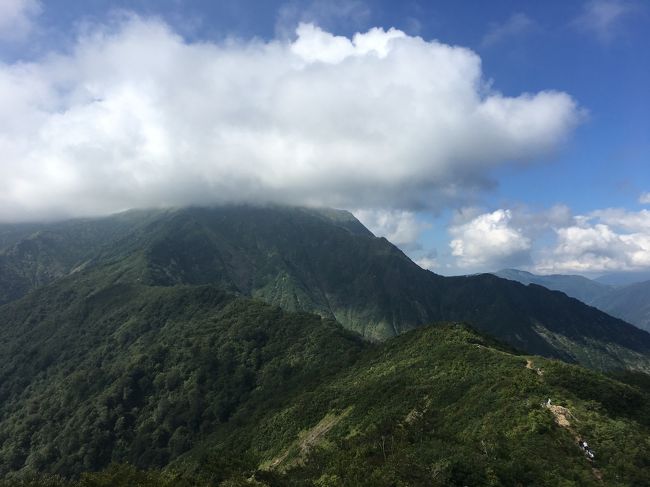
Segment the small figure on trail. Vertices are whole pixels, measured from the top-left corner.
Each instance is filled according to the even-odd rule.
[[[581,449],[582,449],[589,460],[593,460],[595,457],[595,453],[590,449],[588,444],[586,440],[579,439],[578,444]]]
[[[551,405],[551,400],[552,399],[548,398],[546,403],[546,407],[550,407]]]

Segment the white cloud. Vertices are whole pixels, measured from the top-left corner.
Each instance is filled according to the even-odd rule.
[[[597,224],[592,226],[582,227],[571,227],[558,230],[558,244],[554,251],[552,260],[543,261],[538,266],[539,270],[566,272],[596,272],[616,270],[637,270],[650,266],[650,237],[646,234],[618,234],[605,224]]]
[[[605,209],[595,211],[585,216],[579,216],[574,219],[574,224],[556,230],[557,240],[555,247],[536,265],[537,270],[543,272],[592,272],[640,270],[650,267],[650,211],[630,212],[619,209]]]
[[[638,271],[650,268],[650,209],[633,212],[618,208],[610,208],[595,210],[585,215],[573,215],[568,207],[560,204],[545,210],[534,211],[522,206],[485,213],[475,208],[465,209],[458,214],[449,227],[449,232],[452,238],[450,246],[458,268],[474,272],[488,270],[493,271],[503,267],[517,267],[541,274],[560,273],[592,274],[613,271]]]
[[[449,228],[449,233],[453,238],[450,243],[453,256],[457,258],[459,267],[477,270],[482,269],[492,270],[500,267],[517,265],[528,262],[532,241],[524,235],[522,229],[514,227],[512,223],[512,211],[505,209],[499,209],[493,212],[481,214],[464,223],[453,225]]]
[[[650,210],[643,209],[637,212],[630,212],[626,210],[618,208],[611,208],[607,209],[593,211],[590,215],[590,219],[597,219],[603,223],[622,230],[634,232],[646,232],[650,234]]]
[[[189,43],[161,22],[129,17],[118,24],[90,29],[69,54],[53,53],[39,62],[0,65],[0,221],[108,213],[131,207],[239,202],[270,202],[335,206],[348,208],[416,210],[441,204],[481,185],[494,167],[514,161],[530,161],[555,151],[580,120],[581,112],[568,94],[548,91],[511,98],[487,89],[482,77],[480,58],[470,50],[410,36],[395,30],[372,29],[351,39],[332,35],[311,25],[301,25],[296,41],[236,41]]]
[[[517,37],[534,29],[536,25],[534,21],[524,13],[513,13],[504,23],[491,23],[488,31],[482,39],[481,44],[484,47],[490,47],[513,37]]]
[[[377,236],[383,236],[392,243],[406,250],[414,249],[418,246],[417,242],[421,232],[429,226],[417,220],[415,213],[410,211],[398,210],[357,210],[354,213],[357,218]]]
[[[628,1],[622,0],[592,0],[585,3],[581,15],[574,21],[575,25],[585,31],[590,32],[597,36],[603,42],[609,42],[619,34],[622,30],[621,26],[624,19],[635,10],[634,4]]]
[[[297,39],[291,46],[291,50],[303,60],[309,63],[321,62],[331,64],[339,64],[348,58],[357,57],[362,57],[372,54],[382,59],[386,57],[392,49],[391,41],[395,39],[402,39],[407,36],[401,31],[392,28],[387,31],[379,28],[374,28],[363,34],[356,34],[351,40],[342,36],[335,36],[312,24],[300,24],[296,30]]]
[[[25,38],[33,28],[33,19],[40,13],[42,8],[39,0],[0,0],[0,40],[21,40]]]
[[[644,204],[645,205],[650,204],[650,192],[645,192],[640,195],[638,201],[640,204]]]

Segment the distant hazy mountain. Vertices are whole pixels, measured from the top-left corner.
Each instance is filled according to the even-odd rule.
[[[570,296],[589,304],[593,303],[611,291],[614,287],[577,275],[563,275],[559,274],[547,275],[538,275],[525,271],[514,269],[504,269],[494,273],[496,275],[503,278],[513,280],[527,285],[532,283],[543,286],[549,289],[561,291]]]
[[[504,269],[493,274],[500,277],[516,281],[526,285],[531,283],[543,286],[549,289],[561,291],[568,295],[602,310],[611,315],[622,319],[646,331],[650,331],[650,281],[640,282],[623,286],[612,284],[626,282],[647,275],[643,273],[620,273],[603,276],[604,280],[612,283],[611,285],[576,275],[536,275],[529,272],[513,269]]]
[[[299,208],[230,206],[215,208],[197,208],[163,211],[136,211],[101,219],[79,220],[47,225],[7,246],[0,254],[0,268],[8,270],[0,281],[0,294],[6,302],[24,295],[36,306],[39,299],[29,294],[49,283],[70,282],[100,290],[118,283],[132,283],[153,286],[214,285],[227,292],[259,299],[291,311],[309,311],[334,320],[370,339],[384,339],[435,321],[464,321],[521,350],[581,363],[600,370],[624,367],[650,370],[650,334],[542,286],[526,286],[488,274],[466,277],[442,277],[420,268],[385,238],[376,238],[348,212]],[[47,312],[56,315],[59,311],[56,307]],[[58,305],[65,310],[65,298]]]
[[[604,284],[614,286],[624,286],[645,281],[650,280],[650,271],[640,271],[638,272],[620,272],[608,273],[595,279],[595,281]]]
[[[594,305],[612,315],[618,317],[650,332],[650,281],[646,281],[614,289],[607,294],[595,301]]]

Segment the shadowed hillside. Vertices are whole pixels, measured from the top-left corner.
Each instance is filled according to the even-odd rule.
[[[618,286],[606,284],[580,276],[572,275],[550,275],[542,276],[514,269],[506,269],[493,273],[499,277],[527,284],[536,284],[554,290],[562,291],[569,296],[576,298],[605,312],[628,322],[646,331],[650,331],[650,303],[647,299],[650,295],[650,281],[637,282]],[[620,273],[620,280],[626,278],[631,279],[635,276],[644,277],[644,273]],[[612,274],[612,278],[616,278],[618,274]]]
[[[636,283],[615,289],[606,295],[597,300],[594,305],[603,310],[615,316],[634,324],[640,328],[650,332],[650,281],[643,281],[645,282]]]
[[[519,282],[523,284],[536,284],[552,290],[562,291],[569,296],[591,305],[600,298],[608,294],[615,287],[578,275],[565,275],[561,274],[543,275],[538,275],[528,272],[515,269],[504,269],[494,273],[499,277]]]

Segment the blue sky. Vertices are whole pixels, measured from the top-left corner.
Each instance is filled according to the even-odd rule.
[[[409,182],[390,186],[390,160],[386,170],[366,185],[351,178],[351,192],[365,195],[356,199],[343,192],[338,198],[309,199],[313,188],[301,179],[297,190],[285,183],[293,177],[279,171],[282,182],[255,182],[272,202],[323,203],[349,208],[376,232],[393,239],[416,261],[442,274],[468,273],[515,266],[538,272],[571,272],[593,275],[616,270],[650,269],[650,205],[650,142],[650,4],[632,0],[544,1],[430,1],[426,2],[358,1],[121,1],[7,0],[7,7],[0,7],[0,61],[13,78],[38,71],[29,102],[15,109],[26,112],[38,105],[41,116],[43,103],[34,101],[39,86],[50,83],[58,98],[47,113],[51,118],[39,131],[12,133],[19,123],[4,132],[5,138],[43,139],[43,134],[62,127],[61,114],[82,108],[61,97],[61,81],[51,81],[62,72],[62,63],[51,59],[58,56],[78,65],[82,48],[105,49],[92,36],[148,36],[165,46],[166,35],[177,36],[184,45],[237,46],[239,56],[244,46],[295,42],[298,23],[310,23],[329,35],[349,37],[376,27],[400,29],[406,38],[420,37],[426,42],[437,40],[442,47],[460,46],[480,56],[480,95],[490,89],[509,99],[551,91],[566,94],[574,105],[563,116],[571,118],[537,149],[496,150],[482,162],[479,149],[454,178],[429,183],[420,199],[404,196],[422,187],[413,179],[429,177],[421,171],[395,175]],[[76,170],[69,148],[61,149],[56,178],[69,186],[42,197],[38,205],[28,199],[26,175],[6,183],[15,196],[5,200],[5,220],[78,216],[64,197],[75,192],[71,179],[92,188],[98,176]],[[348,183],[331,175],[351,168],[330,161],[338,155],[334,152],[307,164],[332,164],[331,171],[317,173],[339,187]],[[255,179],[255,174],[244,173],[222,185],[211,171],[209,189],[229,194],[238,181]],[[23,154],[16,149],[16,159],[4,162],[8,176],[39,156],[33,152]],[[150,197],[132,197],[127,206],[166,204],[153,189]],[[106,204],[88,205],[87,215],[121,209],[107,195]],[[186,199],[193,191],[178,189],[179,196],[170,202],[209,203],[211,198]],[[87,78],[65,79],[65,90],[76,91],[90,83]],[[386,106],[379,116],[403,116],[403,102],[398,106]],[[165,26],[168,34],[153,34],[142,26],[149,22]],[[395,151],[395,165],[413,153]],[[256,72],[245,82],[254,84],[265,72]],[[385,204],[369,193],[386,193]],[[357,77],[357,72],[341,70],[335,79],[346,73]],[[461,156],[451,151],[446,164]],[[462,133],[471,147],[473,133]],[[85,136],[80,136],[71,144],[78,148]],[[285,201],[276,195],[281,193],[293,194]],[[434,69],[457,69],[445,64]],[[51,141],[43,150],[54,151]],[[30,87],[25,78],[17,84]],[[60,212],[43,210],[60,206]]]

